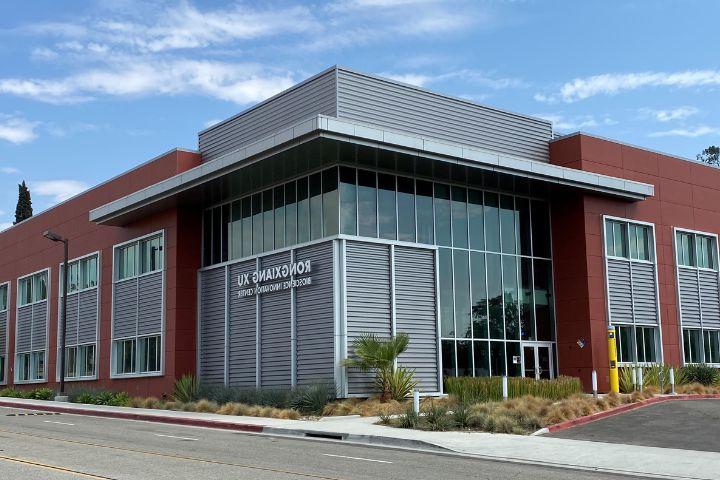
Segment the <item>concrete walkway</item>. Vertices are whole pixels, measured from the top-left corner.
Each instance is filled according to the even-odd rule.
[[[124,418],[280,435],[331,438],[345,441],[430,450],[476,456],[484,458],[635,475],[679,479],[720,479],[720,453],[574,440],[539,436],[523,436],[474,432],[429,432],[394,428],[373,424],[378,419],[354,417],[333,417],[320,420],[286,420],[252,417],[238,417],[213,414],[85,405],[20,399],[0,398],[0,406],[86,415]]]

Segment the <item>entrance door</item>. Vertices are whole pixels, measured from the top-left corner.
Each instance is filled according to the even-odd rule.
[[[543,379],[550,379],[554,378],[554,370],[552,354],[552,344],[538,343],[536,344],[524,344],[523,349],[524,361],[523,359],[524,376],[528,378]]]

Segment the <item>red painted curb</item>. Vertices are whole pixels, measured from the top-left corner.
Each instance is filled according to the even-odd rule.
[[[572,427],[581,425],[605,418],[623,413],[657,403],[661,403],[669,401],[686,400],[720,399],[720,394],[681,394],[679,395],[654,397],[637,402],[623,405],[604,411],[577,418],[546,427],[547,431],[551,433],[567,429]]]
[[[211,420],[176,417],[169,417],[150,414],[123,412],[118,412],[102,410],[77,409],[53,405],[35,405],[19,404],[0,400],[0,406],[13,408],[44,411],[111,418],[147,421],[161,423],[212,428],[258,433],[262,433],[265,427],[264,425],[243,424],[230,422]]]

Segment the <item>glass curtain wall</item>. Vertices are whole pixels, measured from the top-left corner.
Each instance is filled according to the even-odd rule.
[[[207,210],[204,217],[205,228],[204,239],[206,264],[227,260],[223,256],[226,250],[232,260],[337,234],[437,245],[443,369],[445,375],[521,375],[521,341],[555,341],[555,319],[553,296],[549,207],[525,181],[393,152],[339,142],[331,149],[324,143],[320,160],[303,162],[289,154],[299,164],[318,167],[308,174]],[[322,169],[332,161],[340,165]]]

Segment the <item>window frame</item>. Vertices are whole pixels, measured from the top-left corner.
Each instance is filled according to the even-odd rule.
[[[79,289],[72,292],[68,292],[68,296],[75,295],[96,289],[97,300],[96,313],[96,333],[95,342],[75,343],[70,343],[66,344],[66,348],[77,348],[91,345],[95,345],[94,364],[94,373],[90,376],[83,376],[77,375],[72,377],[65,375],[65,381],[69,382],[98,380],[98,365],[101,305],[100,293],[101,289],[102,261],[102,251],[95,251],[69,260],[68,265],[75,263],[77,264],[79,273],[78,280]],[[60,343],[60,328],[62,305],[62,298],[63,272],[64,262],[60,262],[58,270],[58,285],[60,286],[58,294],[57,335],[56,360],[56,378],[60,379]],[[82,261],[93,258],[94,256],[97,262],[96,267],[96,285],[91,287],[81,288],[82,284]],[[79,372],[80,360],[76,353],[76,372]]]
[[[47,383],[49,380],[47,367],[49,358],[50,309],[51,283],[51,268],[47,267],[31,273],[18,277],[16,281],[16,286],[18,293],[20,290],[20,284],[21,280],[28,279],[42,273],[46,273],[46,290],[47,298],[20,305],[20,303],[16,301],[15,310],[15,342],[13,356],[13,368],[19,363],[17,361],[19,355],[30,354],[42,351],[44,352],[44,367],[43,369],[44,377],[40,379],[20,380],[18,374],[19,370],[14,368],[13,384],[32,384]],[[17,322],[19,309],[25,307],[41,303],[42,302],[47,302],[46,308],[47,316],[45,323],[45,347],[43,350],[35,349],[19,352],[17,346]],[[32,373],[35,362],[33,361],[34,357],[30,355],[31,361],[30,368]]]
[[[0,311],[1,312],[6,312],[5,341],[5,346],[4,365],[2,365],[2,378],[0,378],[0,385],[8,385],[9,363],[8,359],[10,343],[9,333],[10,317],[11,293],[11,283],[10,280],[0,283],[0,287],[6,286],[6,308]]]
[[[609,215],[601,215],[602,245],[604,267],[605,303],[607,323],[609,327],[626,326],[633,326],[633,339],[636,335],[636,327],[645,327],[656,328],[658,333],[656,340],[657,362],[637,362],[638,354],[636,342],[634,346],[635,362],[621,362],[625,364],[631,364],[650,365],[664,362],[663,334],[662,329],[662,314],[660,302],[660,288],[658,276],[657,249],[657,235],[655,223]],[[632,324],[626,321],[613,323],[610,312],[609,277],[608,266],[608,259],[624,261],[630,263],[650,264],[654,266],[657,321],[657,325],[637,323],[634,314]],[[647,227],[652,237],[647,244],[651,250],[649,254],[650,259],[646,260],[632,257],[630,249],[630,228],[633,224],[637,226]],[[626,232],[625,236],[627,256],[610,255],[608,251],[607,225],[609,222],[624,223]]]
[[[684,341],[685,330],[699,330],[701,343],[704,347],[704,342],[705,332],[714,331],[719,330],[715,328],[706,328],[703,324],[703,319],[702,307],[699,312],[700,318],[700,326],[694,326],[690,325],[686,326],[683,324],[682,305],[680,299],[680,269],[692,270],[697,273],[699,283],[699,271],[712,272],[720,278],[720,256],[719,235],[715,233],[679,227],[673,227],[673,235],[672,239],[674,254],[676,281],[675,286],[678,317],[678,326],[680,338],[681,357],[683,365],[690,364],[695,364],[698,362],[686,362],[685,342]],[[714,246],[714,258],[710,259],[715,263],[715,268],[698,267],[697,251],[698,237],[704,237],[712,239]],[[679,249],[678,238],[679,234],[692,235],[692,249],[691,253],[693,261],[693,265],[681,265],[679,261]],[[702,363],[705,363],[705,353],[703,348],[701,353]],[[710,363],[710,365],[715,365],[720,366],[720,363]]]
[[[618,365],[631,365],[650,366],[662,363],[662,350],[661,345],[662,343],[661,328],[658,324],[657,326],[644,324],[621,323],[617,323],[612,325],[614,329],[616,338],[618,355]],[[654,339],[656,354],[658,358],[655,362],[639,361],[637,336],[638,328],[649,329],[654,329],[657,333]],[[619,330],[620,327],[624,328],[628,327],[631,328],[631,337],[633,345],[633,351],[634,357],[632,361],[627,361],[619,359],[621,348]]]
[[[113,338],[111,333],[111,354],[109,365],[109,375],[110,379],[127,378],[158,377],[164,376],[165,358],[164,352],[166,329],[166,270],[167,264],[166,233],[164,228],[132,239],[113,246],[112,284],[111,301],[111,332],[114,326],[114,293],[116,284],[133,279],[137,279],[160,272],[162,281],[161,332],[149,335],[139,335],[129,336]],[[140,251],[140,243],[157,236],[161,238],[161,269],[119,279],[116,274],[116,266],[118,259],[116,251],[130,244],[136,243],[138,247],[137,264],[139,273]],[[160,371],[140,373],[139,368],[139,351],[138,346],[139,338],[160,335]],[[134,372],[118,373],[116,368],[118,343],[134,339],[135,347]],[[217,267],[217,265],[210,266]]]

